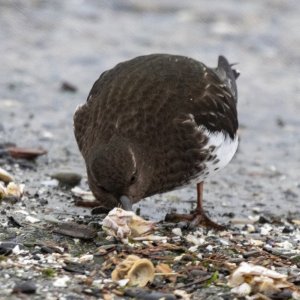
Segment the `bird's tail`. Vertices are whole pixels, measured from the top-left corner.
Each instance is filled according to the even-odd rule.
[[[234,96],[237,102],[237,91],[236,80],[239,76],[240,75],[239,71],[233,68],[232,67],[237,64],[229,64],[229,63],[225,57],[220,55],[218,61],[218,66],[216,69],[217,74],[218,74],[221,79],[226,85],[230,90]]]

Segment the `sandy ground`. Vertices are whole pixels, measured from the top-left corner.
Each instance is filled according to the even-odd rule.
[[[205,189],[205,205],[211,216],[223,222],[229,222],[228,213],[234,212],[235,217],[246,217],[260,211],[286,217],[292,215],[296,218],[300,217],[300,74],[299,70],[300,64],[300,2],[296,0],[208,1],[177,1],[171,0],[137,1],[99,1],[95,0],[45,1],[8,1],[0,0],[0,143],[13,142],[20,146],[34,147],[41,146],[48,150],[48,155],[39,159],[33,169],[21,169],[16,165],[5,166],[31,194],[47,188],[47,213],[56,212],[63,214],[89,214],[88,210],[76,209],[70,197],[63,197],[49,188],[42,186],[42,182],[49,179],[49,175],[57,170],[69,168],[83,175],[82,187],[87,188],[84,164],[73,136],[72,119],[76,106],[84,102],[93,83],[102,72],[119,62],[139,55],[153,53],[169,53],[186,55],[200,60],[210,66],[216,66],[218,54],[223,54],[232,62],[238,62],[241,75],[238,81],[239,98],[240,146],[237,154],[230,165],[207,183]],[[196,192],[193,186],[186,189],[142,200],[140,204],[141,214],[153,219],[162,219],[165,213],[175,208],[179,211],[187,211],[193,206]],[[60,87],[65,80],[79,89],[74,93],[62,91]]]
[[[218,54],[224,54],[231,62],[238,62],[241,75],[238,81],[239,94],[240,144],[239,152],[231,164],[217,176],[207,183],[205,191],[206,205],[211,214],[221,217],[224,212],[233,212],[237,215],[250,215],[252,206],[278,214],[299,213],[300,173],[300,138],[299,129],[300,125],[299,68],[300,57],[299,16],[300,6],[298,1],[210,1],[209,5],[204,1],[67,1],[0,1],[0,38],[1,62],[0,85],[1,90],[0,105],[0,132],[1,142],[14,142],[21,146],[44,146],[50,153],[38,162],[38,172],[25,172],[21,179],[29,186],[35,187],[52,171],[63,168],[72,168],[85,176],[85,169],[74,138],[72,128],[72,115],[77,105],[84,102],[93,83],[100,74],[120,61],[143,54],[159,52],[182,54],[198,59],[211,66],[215,66]],[[189,208],[195,196],[193,187],[166,195],[153,197],[142,202],[142,213],[149,216],[156,210],[155,217],[163,217],[163,213],[175,207],[180,210]],[[78,88],[78,93],[61,92],[60,87],[62,81],[68,81]]]

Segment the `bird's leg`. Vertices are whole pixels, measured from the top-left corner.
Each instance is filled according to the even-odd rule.
[[[191,227],[199,226],[203,226],[219,230],[225,229],[226,227],[218,224],[211,220],[206,214],[203,208],[203,182],[197,184],[197,206],[195,210],[190,214],[167,214],[166,219],[166,221],[176,222],[183,221],[189,221]]]

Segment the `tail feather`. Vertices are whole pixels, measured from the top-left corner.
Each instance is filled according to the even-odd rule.
[[[218,66],[216,69],[217,74],[218,74],[221,79],[226,85],[230,90],[234,96],[234,97],[237,102],[237,95],[238,97],[237,91],[236,80],[239,76],[240,75],[239,71],[231,67],[235,65],[236,64],[230,64],[224,56],[220,55],[218,61]]]

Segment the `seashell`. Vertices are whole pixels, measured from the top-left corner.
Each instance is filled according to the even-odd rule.
[[[108,234],[120,239],[123,239],[129,237],[137,237],[145,234],[151,231],[154,227],[154,222],[147,221],[142,218],[138,216],[132,211],[126,211],[120,208],[115,208],[110,211],[108,215],[104,219],[102,225],[103,228]]]
[[[0,181],[3,181],[4,183],[8,183],[12,181],[13,181],[13,177],[6,171],[0,167]]]
[[[251,293],[261,293],[265,295],[270,295],[280,291],[280,289],[288,288],[293,290],[294,286],[293,284],[287,281],[287,275],[281,274],[273,270],[268,269],[262,266],[250,264],[245,262],[243,262],[230,276],[228,284],[233,287],[232,292],[243,296],[247,295]]]
[[[1,184],[0,185],[0,199],[7,197],[15,197],[19,199],[22,197],[24,190],[25,185],[23,184],[21,184],[19,185],[13,182],[10,182],[6,187]]]
[[[135,286],[142,287],[146,286],[148,282],[152,282],[154,278],[154,267],[151,261],[147,259],[144,259],[134,255],[129,255],[126,259],[119,263],[111,275],[112,280],[117,281],[125,279],[129,280],[127,284],[130,286]]]
[[[21,184],[19,185],[13,182],[11,182],[7,185],[6,190],[7,197],[8,196],[13,196],[19,198],[21,198],[23,194],[25,185],[23,184]]]
[[[0,182],[0,200],[5,197],[6,193],[6,189]]]
[[[33,160],[37,158],[37,157],[45,154],[48,152],[44,149],[40,148],[33,149],[35,148],[25,148],[15,147],[11,147],[6,149],[10,155],[11,157],[19,159],[20,158],[24,159]]]

